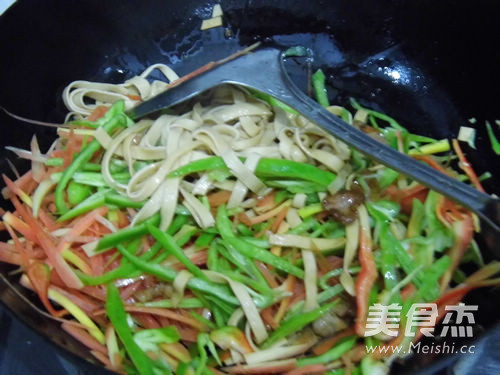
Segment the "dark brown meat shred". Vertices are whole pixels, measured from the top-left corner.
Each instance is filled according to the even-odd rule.
[[[334,195],[327,196],[323,201],[323,206],[333,220],[338,221],[346,225],[351,223],[357,219],[357,209],[365,200],[363,193],[360,189],[354,189],[352,190],[342,190]]]

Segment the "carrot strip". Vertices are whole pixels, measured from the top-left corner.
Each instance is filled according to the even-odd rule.
[[[267,282],[270,287],[274,289],[274,288],[278,288],[279,286],[274,276],[270,271],[267,266],[267,265],[262,262],[256,262],[256,264],[258,268]]]
[[[66,249],[70,248],[71,244],[74,240],[74,237],[80,235],[92,225],[98,217],[103,216],[107,213],[108,208],[104,206],[93,210],[88,213],[84,216],[79,218],[71,223],[72,227],[68,234],[61,240],[56,249],[56,254],[60,254]]]
[[[273,313],[273,309],[271,305],[270,307],[263,309],[260,314],[264,322],[269,325],[272,329],[274,329],[278,328],[279,325],[275,320],[272,314]]]
[[[161,326],[159,323],[152,315],[143,313],[133,313],[133,317],[137,319],[137,320],[141,326],[147,329],[154,329],[161,328]]]
[[[25,263],[24,262],[20,253],[13,251],[6,250],[3,246],[4,245],[10,245],[2,242],[0,242],[0,261],[20,266]]]
[[[168,309],[156,308],[145,307],[139,306],[126,305],[125,308],[126,311],[132,313],[136,312],[139,313],[145,313],[167,318],[187,325],[199,330],[203,330],[203,324],[192,318],[185,317],[178,313]],[[93,313],[97,316],[105,314],[105,310],[100,310]]]
[[[412,157],[415,159],[420,160],[426,163],[433,168],[445,174],[451,175],[449,171],[447,170],[436,161],[432,156],[428,155],[413,155]]]
[[[290,305],[293,297],[291,296],[283,299],[280,303],[279,309],[274,318],[274,319],[278,325],[279,323],[284,316]],[[285,282],[287,285],[287,290],[291,292],[295,291],[295,287],[296,279],[294,275],[289,274]]]
[[[470,214],[461,221],[455,222],[453,225],[453,229],[455,236],[454,242],[448,253],[451,259],[451,264],[442,277],[440,283],[441,291],[443,291],[447,288],[450,281],[455,270],[459,264],[468,247],[473,238],[474,228],[473,220]]]
[[[264,207],[268,206],[272,207],[274,204],[274,200],[276,193],[274,190],[270,192],[270,193],[263,197],[259,199],[256,205],[258,207]]]
[[[40,208],[39,211],[38,216],[40,220],[47,229],[51,232],[56,230],[60,228],[60,225],[58,225],[51,215],[42,208]]]
[[[288,208],[290,207],[284,207],[276,216],[271,227],[271,231],[274,233],[276,233],[281,224],[284,220],[288,211]]]
[[[310,365],[294,369],[285,373],[285,375],[303,375],[322,374],[326,373],[327,369],[324,364],[313,364],[315,365]]]
[[[179,326],[180,325],[176,325],[176,327],[178,331],[181,338],[181,340],[191,342],[197,342],[198,330],[192,328]]]
[[[226,204],[229,200],[232,193],[231,191],[226,190],[222,190],[208,195],[207,197],[209,202],[210,207],[214,207],[215,208],[223,204]]]
[[[6,226],[11,227],[21,234],[24,237],[28,240],[33,242],[37,242],[36,236],[31,227],[22,220],[16,216],[9,212],[4,215],[3,219]]]
[[[20,257],[19,259],[21,260],[21,265],[25,268],[29,265],[30,261],[29,255],[28,255],[26,250],[16,234],[8,224],[6,224],[6,228],[8,232],[12,239],[13,239],[15,248]]]
[[[453,139],[452,142],[453,147],[459,159],[459,167],[466,173],[470,180],[473,185],[481,192],[485,192],[483,187],[470,163],[466,158],[461,148],[457,139]]]
[[[199,251],[190,257],[191,262],[198,266],[206,264],[208,257],[208,251],[206,250],[201,250],[203,251]]]
[[[91,350],[90,353],[97,359],[103,363],[105,367],[113,371],[114,371],[113,367],[108,357],[105,355],[97,351]]]
[[[66,323],[62,323],[62,328],[69,334],[86,346],[91,349],[102,354],[107,355],[107,348],[102,344],[101,344],[84,329],[76,327],[72,325]]]
[[[372,252],[372,246],[370,238],[361,225],[360,231],[359,248],[359,258],[361,266],[361,270],[356,281],[356,292],[357,314],[355,325],[355,331],[360,336],[364,335],[365,328],[368,310],[368,302],[371,289],[377,277],[377,271]]]
[[[86,295],[75,290],[70,292],[65,289],[53,285],[49,286],[66,297],[87,313],[91,314],[92,312],[102,308],[102,304],[92,299]]]
[[[110,107],[109,106],[105,106],[99,105],[101,106],[97,106],[88,117],[87,119],[92,122],[96,121],[101,118],[106,114]]]
[[[312,352],[316,355],[320,355],[326,352],[336,345],[339,341],[345,337],[355,334],[354,328],[348,328],[327,339],[323,340],[312,348]]]
[[[133,95],[127,94],[126,96],[130,99],[135,101],[139,101],[142,100],[141,96],[137,95]]]
[[[243,212],[238,215],[234,217],[237,218],[238,221],[248,226],[252,226],[253,225],[249,218],[246,214],[246,213]]]

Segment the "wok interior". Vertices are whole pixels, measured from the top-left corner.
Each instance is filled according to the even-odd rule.
[[[152,63],[161,62],[168,64],[182,76],[209,61],[217,60],[256,40],[285,47],[299,44],[311,47],[315,52],[315,66],[324,68],[329,80],[329,94],[334,101],[345,104],[349,96],[400,119],[411,131],[440,138],[457,134],[461,125],[467,126],[466,118],[477,118],[477,150],[467,149],[469,158],[480,173],[492,168],[494,158],[483,125],[485,119],[494,120],[497,114],[497,89],[500,82],[499,58],[492,53],[499,32],[493,2],[479,1],[472,3],[449,1],[434,2],[378,1],[376,6],[370,1],[273,1],[223,1],[225,27],[200,32],[201,19],[208,18],[215,1],[91,1],[83,2],[18,2],[0,20],[0,30],[9,37],[1,41],[4,53],[0,62],[0,104],[16,114],[47,121],[62,122],[65,111],[60,96],[65,85],[76,79],[119,82],[137,74]],[[4,282],[0,284],[0,299],[20,318],[43,335],[80,357],[92,360],[85,349],[65,334],[56,323],[42,317],[10,290]],[[0,118],[3,125],[0,166],[2,172],[8,171],[6,145],[26,147],[35,131],[44,150],[53,138],[53,131],[45,128],[35,128],[11,119],[2,113]],[[478,333],[496,324],[498,291],[483,289],[470,294],[464,302],[480,305],[476,317]],[[394,372],[406,372],[431,364],[439,366],[437,355],[419,355],[393,367]],[[498,193],[498,177],[485,181],[486,191]],[[0,271],[11,280],[17,279],[7,275],[9,268],[1,264]],[[488,259],[486,240],[479,243]],[[27,167],[15,161],[20,170]]]

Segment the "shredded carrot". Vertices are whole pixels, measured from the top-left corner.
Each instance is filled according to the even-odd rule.
[[[14,194],[18,196],[21,200],[29,205],[31,205],[31,199],[23,190],[4,174],[2,176],[6,184],[8,189]]]
[[[273,314],[273,308],[274,307],[270,306],[261,311],[260,314],[264,322],[269,325],[272,329],[274,329],[278,328],[279,324],[275,321]]]
[[[345,337],[355,334],[354,328],[352,327],[347,329],[346,329],[327,339],[323,340],[312,348],[312,352],[316,355],[320,355],[326,352],[336,345],[339,341]]]
[[[208,257],[208,252],[207,250],[197,251],[194,255],[193,254],[190,258],[191,262],[198,266],[206,264]]]
[[[469,178],[471,182],[479,191],[484,192],[485,191],[474,170],[469,162],[466,158],[461,148],[457,139],[453,139],[452,142],[453,147],[459,159],[459,167],[466,173]]]
[[[273,274],[269,270],[267,265],[262,262],[256,262],[256,264],[263,276],[266,280],[269,286],[274,289],[274,288],[278,288],[278,284]]]
[[[108,106],[97,106],[93,111],[88,117],[87,119],[92,122],[94,122],[101,118],[106,114],[110,107]]]
[[[21,260],[21,264],[23,267],[27,267],[29,265],[30,261],[29,257],[26,250],[16,234],[9,225],[5,225],[8,232],[12,239],[13,239],[15,248],[17,252],[20,256],[19,260]]]
[[[154,329],[161,328],[161,326],[159,322],[150,314],[140,313],[132,313],[133,317],[137,320],[142,327],[146,329]]]
[[[91,350],[90,352],[93,356],[104,364],[107,369],[113,370],[112,364],[107,356],[97,351]]]
[[[443,173],[446,174],[450,175],[450,172],[447,170],[432,157],[433,156],[427,155],[413,155],[412,157],[418,160],[424,161],[426,163],[433,168],[438,170]]]
[[[196,329],[201,330],[204,328],[203,324],[193,318],[189,318],[182,315],[177,312],[168,309],[156,308],[145,307],[139,306],[126,305],[125,308],[126,312],[134,313],[134,312],[151,314],[155,316],[159,316],[167,318],[190,326]],[[99,310],[94,313],[95,316],[105,314],[105,310]]]
[[[257,207],[261,207],[270,206],[270,207],[274,206],[274,201],[276,193],[274,190],[270,192],[270,193],[263,197],[259,199],[256,205]]]
[[[127,97],[132,100],[136,101],[140,101],[142,100],[141,96],[137,95],[133,95],[127,94]]]
[[[248,226],[252,226],[253,225],[250,219],[246,214],[246,213],[243,212],[238,215],[236,215],[238,221]]]
[[[191,342],[195,342],[197,341],[198,331],[195,329],[180,326],[176,325],[176,327],[182,340],[185,341]]]
[[[101,305],[100,301],[96,301],[96,300],[76,290],[69,291],[63,288],[52,285],[51,288],[64,295],[84,311],[89,314],[100,309]]]
[[[217,192],[209,194],[207,197],[209,202],[210,206],[215,208],[219,206],[228,202],[231,196],[232,192],[227,190],[222,190]]]
[[[293,296],[289,296],[289,297],[284,298],[280,303],[279,309],[274,318],[274,319],[278,325],[280,321],[281,321],[289,307],[292,301]],[[296,279],[294,275],[289,274],[285,282],[287,286],[287,290],[291,292],[295,290]]]
[[[60,228],[60,225],[56,223],[57,222],[53,219],[52,215],[47,212],[42,208],[40,208],[39,211],[38,216],[45,227],[51,232],[56,230]]]
[[[271,227],[271,231],[274,233],[276,233],[277,232],[279,227],[284,220],[288,211],[289,207],[284,207],[276,216]]]
[[[68,333],[89,348],[93,350],[103,354],[107,356],[108,351],[106,347],[102,344],[101,344],[84,329],[76,327],[67,323],[63,323],[62,328]]]
[[[345,354],[342,358],[347,367],[352,367],[352,362],[358,363],[359,362],[365,357],[366,353],[366,345],[360,344],[358,344],[355,346]]]
[[[0,243],[0,261],[5,262],[12,264],[21,266],[21,265],[26,263],[22,258],[20,253],[19,252],[15,250],[14,246],[7,243],[1,242]]]
[[[99,208],[98,208],[91,211],[84,216],[78,218],[71,223],[71,229],[67,235],[61,240],[57,247],[56,252],[60,254],[66,249],[70,247],[72,242],[74,241],[74,237],[80,235],[92,225],[96,221],[98,217],[104,216],[107,212],[108,208],[104,206]]]
[[[294,369],[285,373],[285,375],[305,375],[322,374],[326,373],[327,369],[324,364],[312,364],[314,365],[310,365]]]
[[[37,240],[32,228],[22,220],[8,211],[4,216],[4,224],[11,227],[25,237],[28,241],[36,242]]]

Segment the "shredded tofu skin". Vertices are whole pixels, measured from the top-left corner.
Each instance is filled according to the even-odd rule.
[[[165,183],[170,172],[193,161],[213,156],[221,156],[237,178],[232,201],[243,202],[242,192],[250,191],[259,194],[265,193],[265,186],[254,173],[256,162],[250,165],[242,163],[239,158],[258,161],[262,156],[306,162],[328,170],[337,170],[351,155],[346,145],[340,142],[303,117],[283,112],[253,97],[242,88],[234,86],[222,86],[215,89],[208,95],[193,103],[190,110],[178,115],[163,115],[154,120],[142,120],[118,134],[111,140],[106,136],[97,138],[106,150],[102,163],[103,176],[107,183],[129,198],[137,201],[152,200],[139,212],[135,222],[144,220],[161,211],[164,228],[172,219],[166,214],[172,210],[162,209],[170,201],[161,197],[179,196],[179,184]],[[167,84],[159,81],[148,82],[147,77],[156,68],[169,80],[174,80],[178,77],[169,67],[157,64],[147,69],[140,75],[118,85],[78,81],[71,83],[64,91],[64,100],[72,115],[78,118],[86,116],[98,106],[107,106],[120,99],[124,100],[129,109],[165,89]],[[127,185],[114,180],[110,171],[116,157],[128,164],[131,176]],[[208,189],[204,189],[204,193],[217,188],[217,182],[208,178]],[[207,217],[207,213],[203,212],[197,216]],[[86,104],[90,98],[94,104]],[[317,155],[331,155],[323,158]],[[136,166],[147,164],[140,169]]]

